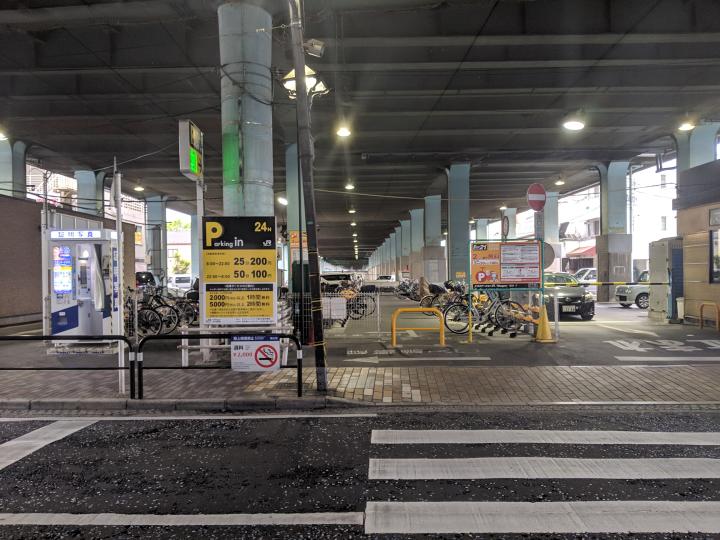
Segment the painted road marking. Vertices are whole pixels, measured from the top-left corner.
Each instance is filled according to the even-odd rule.
[[[191,420],[260,420],[283,419],[304,419],[327,418],[370,418],[377,417],[377,413],[349,413],[345,414],[297,414],[293,415],[283,414],[271,415],[273,414],[257,415],[199,415],[177,416],[129,416],[107,417],[96,417],[92,416],[82,417],[82,420],[94,422],[101,421],[171,421],[180,420],[184,421]],[[0,422],[21,422],[44,421],[55,421],[59,420],[68,421],[77,421],[79,417],[10,417],[6,418],[0,418]]]
[[[57,421],[26,434],[4,443],[0,445],[0,470],[12,464],[46,446],[95,423],[95,420],[65,420]]]
[[[574,431],[552,430],[372,430],[371,444],[556,444],[621,445],[655,445],[720,446],[720,432],[649,432],[627,431]]]
[[[348,359],[344,362],[372,363],[373,364],[395,362],[415,362],[438,361],[490,361],[492,357],[484,356],[454,357],[450,356],[442,357],[415,357],[411,358],[395,357],[390,356],[381,358],[376,356],[372,356],[370,357]]]
[[[307,525],[363,525],[364,514],[360,512],[333,513],[222,514],[195,514],[173,515],[137,514],[115,514],[111,513],[89,514],[47,513],[10,513],[0,514],[0,525],[94,526],[240,526]]]
[[[616,501],[584,502],[540,502],[536,503],[516,502],[367,502],[365,528],[366,534],[471,533],[523,533],[527,534],[588,533],[720,533],[720,502],[630,501]]]
[[[654,332],[634,329],[628,328],[621,328],[610,326],[603,324],[595,324],[598,326],[608,329],[616,331],[629,333],[636,334],[643,334],[650,335],[654,337],[658,337],[658,334]]]
[[[564,478],[573,479],[657,479],[720,478],[720,460],[708,458],[663,458],[641,459],[592,459],[537,457],[493,457],[487,458],[437,459],[370,459],[369,468],[369,480],[414,480],[511,478],[534,479]]]
[[[720,362],[720,356],[614,356],[617,360],[625,362],[636,361],[651,361],[674,362],[685,362],[689,361],[702,362]]]

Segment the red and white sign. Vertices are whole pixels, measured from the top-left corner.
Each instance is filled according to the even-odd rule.
[[[538,211],[542,211],[545,205],[547,196],[546,191],[543,185],[538,183],[534,183],[529,186],[527,193],[527,201],[531,209]]]
[[[279,357],[279,352],[273,345],[267,344],[263,344],[256,349],[254,356],[255,361],[257,365],[264,369],[272,368],[278,361]]]
[[[280,356],[280,339],[274,336],[258,335],[243,335],[241,336],[234,336],[231,340],[231,368],[236,371],[251,372],[259,372],[274,371],[280,369],[281,365]]]

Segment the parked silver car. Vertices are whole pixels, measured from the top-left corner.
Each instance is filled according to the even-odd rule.
[[[634,302],[640,310],[649,308],[649,290],[650,286],[642,283],[649,282],[649,272],[645,271],[640,274],[637,285],[625,285],[617,286],[615,292],[615,299],[623,308],[629,308]]]

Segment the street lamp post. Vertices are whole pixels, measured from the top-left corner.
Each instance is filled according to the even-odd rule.
[[[320,284],[319,260],[317,245],[317,233],[312,164],[313,154],[313,146],[310,128],[310,98],[307,85],[307,73],[304,56],[302,30],[298,7],[295,0],[288,0],[292,41],[291,45],[294,64],[294,72],[306,74],[306,77],[294,77],[295,83],[294,97],[297,101],[297,128],[299,169],[301,184],[303,189],[307,227],[312,326],[315,355],[317,387],[318,391],[327,391],[327,378]],[[302,243],[299,252],[302,254]]]

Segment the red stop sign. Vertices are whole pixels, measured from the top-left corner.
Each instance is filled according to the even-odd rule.
[[[527,193],[527,201],[531,209],[536,211],[540,211],[544,208],[546,200],[546,191],[543,185],[538,183],[534,183],[529,186]]]

